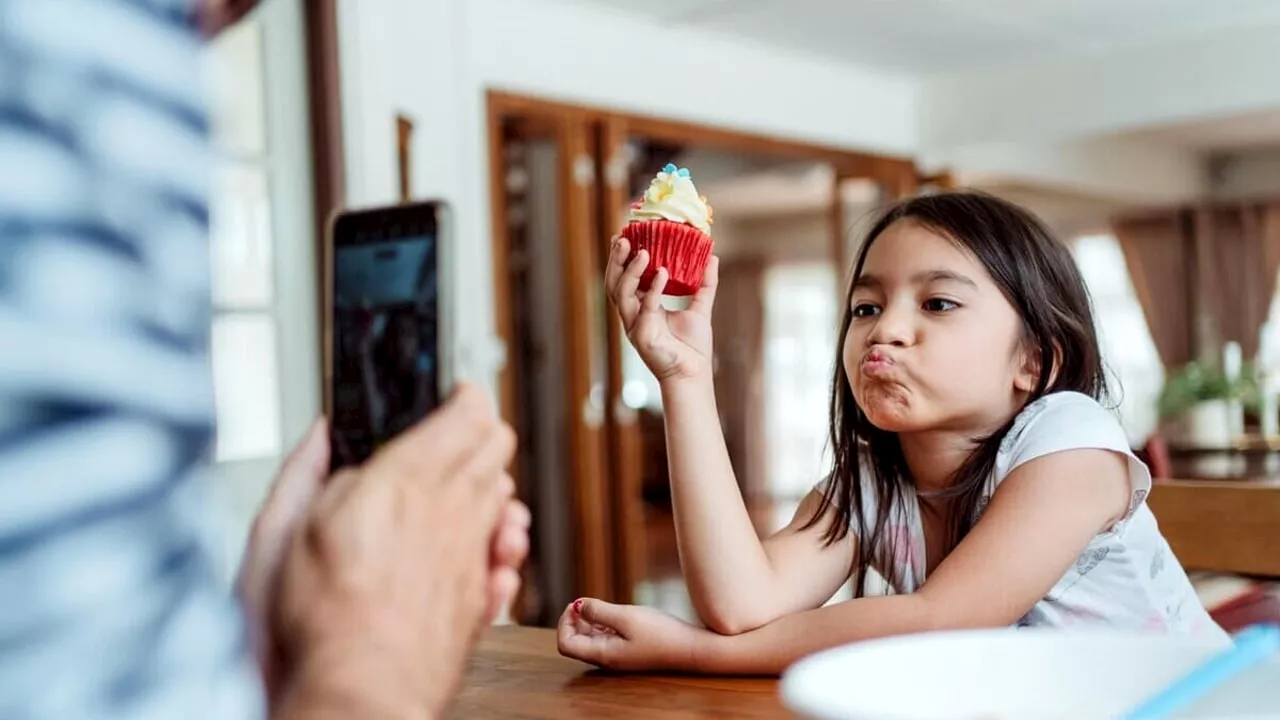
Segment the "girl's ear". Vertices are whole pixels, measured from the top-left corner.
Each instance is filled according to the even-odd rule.
[[[1039,380],[1043,370],[1044,354],[1041,350],[1041,346],[1024,343],[1020,365],[1014,379],[1014,386],[1017,391],[1029,394],[1035,391],[1039,384]],[[1051,386],[1056,378],[1062,359],[1061,346],[1055,342],[1050,360],[1051,364],[1047,386]]]

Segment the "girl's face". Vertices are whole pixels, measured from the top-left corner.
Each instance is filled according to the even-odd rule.
[[[955,431],[979,433],[995,431],[1015,414],[1037,383],[1037,354],[1024,347],[1021,319],[977,258],[954,242],[911,220],[903,220],[890,225],[875,241],[868,252],[851,300],[853,317],[843,347],[843,365],[856,402],[873,425],[888,432]]]

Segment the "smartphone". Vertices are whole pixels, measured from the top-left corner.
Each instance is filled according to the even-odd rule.
[[[331,465],[333,469],[364,462],[380,447],[431,412],[451,389],[451,336],[448,322],[451,296],[445,259],[449,245],[447,205],[440,200],[341,212],[330,223],[325,255],[325,409],[331,431]]]

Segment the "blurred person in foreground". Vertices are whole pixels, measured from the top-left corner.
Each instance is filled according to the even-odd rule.
[[[527,543],[528,515],[504,470],[514,449],[514,435],[494,417],[487,396],[465,385],[435,415],[404,433],[366,464],[328,477],[328,433],[319,421],[285,463],[251,532],[238,583],[239,604],[220,589],[211,560],[206,478],[213,429],[208,343],[210,315],[207,188],[209,131],[198,66],[201,38],[247,12],[254,2],[193,4],[190,0],[3,0],[0,14],[0,718],[86,718],[435,718],[444,712],[477,634],[515,592]]]

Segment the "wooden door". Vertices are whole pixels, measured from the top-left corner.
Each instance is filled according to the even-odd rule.
[[[600,164],[594,148],[594,129],[587,118],[567,113],[558,124],[561,164],[564,300],[564,338],[566,343],[568,431],[571,462],[577,579],[582,595],[612,600],[616,598],[612,579],[613,541],[608,529],[612,494],[607,469],[604,426],[607,412],[605,352],[601,330],[604,326],[604,295],[600,256],[601,236],[597,178]]]
[[[527,594],[515,611],[518,621],[547,623],[553,621],[564,603],[579,595],[615,599],[613,575],[612,496],[607,469],[606,424],[607,356],[603,338],[604,314],[599,245],[600,228],[595,127],[589,116],[559,108],[511,104],[489,98],[491,195],[497,330],[508,341],[508,360],[499,376],[499,399],[502,415],[517,430],[522,448],[513,472],[520,492],[535,512],[533,555],[526,567]],[[535,184],[541,199],[536,208],[551,229],[534,236],[519,229],[534,209],[514,187]],[[532,345],[547,348],[554,343],[554,382],[536,372],[538,352],[527,351]],[[529,180],[530,166],[513,165],[512,156],[528,154],[535,145],[540,151],[539,175]],[[537,264],[541,275],[554,274],[553,282],[535,282],[530,267]],[[534,454],[557,457],[552,473]],[[541,304],[536,325],[531,318],[530,304]],[[545,512],[550,502],[556,512]]]
[[[645,544],[643,502],[641,482],[641,440],[637,411],[629,405],[624,395],[625,380],[622,361],[623,343],[628,343],[620,320],[610,308],[604,327],[608,377],[606,401],[614,549],[614,596],[621,602],[634,602],[634,591],[645,571]],[[598,124],[599,156],[603,162],[599,195],[601,228],[598,245],[602,267],[607,260],[610,240],[625,221],[624,213],[630,202],[630,172],[625,123],[618,118],[606,118]]]

